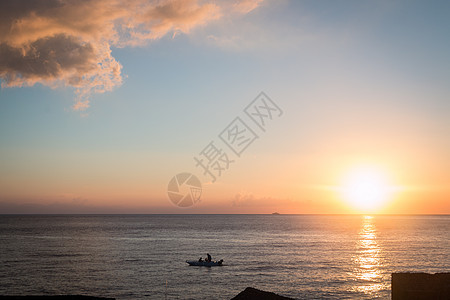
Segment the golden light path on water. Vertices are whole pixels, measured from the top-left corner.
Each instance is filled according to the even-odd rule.
[[[364,216],[362,226],[359,235],[359,239],[357,245],[357,255],[353,256],[354,268],[353,273],[358,284],[354,287],[354,291],[366,294],[375,294],[384,288],[384,284],[382,284],[382,274],[381,272],[382,262],[380,257],[382,250],[377,242],[377,233],[373,217],[369,216]]]

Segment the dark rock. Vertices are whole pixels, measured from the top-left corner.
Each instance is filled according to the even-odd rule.
[[[230,300],[295,300],[292,298],[284,297],[271,292],[267,292],[250,287],[247,287],[246,289]]]
[[[450,300],[450,273],[438,273],[434,274],[422,273],[393,273],[391,278],[392,290],[392,300],[445,300]]]
[[[0,296],[0,300],[23,300],[21,299],[28,300],[60,300],[58,299],[65,300],[115,300],[115,298],[93,297],[93,296],[71,295],[57,295],[53,296]]]

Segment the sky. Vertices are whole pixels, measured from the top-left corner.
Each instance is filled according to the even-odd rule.
[[[450,214],[450,7],[449,1],[224,1],[168,0],[154,1],[132,0],[125,5],[119,0],[89,1],[32,1],[0,1],[0,213],[301,213],[310,214],[371,213],[404,214]],[[201,195],[188,207],[181,207],[172,201],[168,192],[172,178],[181,173],[193,174],[201,183]],[[222,166],[220,173],[211,163],[208,174],[195,159],[206,161],[211,149],[217,149],[216,166]],[[233,152],[231,128],[248,129],[238,139],[241,151]],[[180,194],[193,192],[180,187]],[[366,205],[371,198],[376,205]],[[252,114],[256,106],[260,114]]]

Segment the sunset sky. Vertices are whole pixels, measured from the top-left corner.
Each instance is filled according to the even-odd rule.
[[[351,213],[450,214],[450,1],[194,1],[154,1],[132,0],[125,5],[119,0],[98,1],[0,1],[0,213],[273,213]],[[192,173],[203,183],[200,202],[189,208],[179,208],[169,200],[167,190],[170,179],[182,171]],[[214,183],[193,160],[212,141],[234,161]],[[219,136],[237,116],[259,136],[238,156],[225,145]],[[264,132],[243,111],[263,91],[281,110],[283,114],[273,116]],[[368,193],[358,193],[360,185],[381,196],[375,206],[357,205]]]

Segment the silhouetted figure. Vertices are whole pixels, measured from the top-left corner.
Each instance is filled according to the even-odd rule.
[[[207,256],[206,260],[207,262],[211,262],[211,255],[208,253],[207,252]]]
[[[199,262],[203,262],[203,258],[201,256],[198,261]]]

